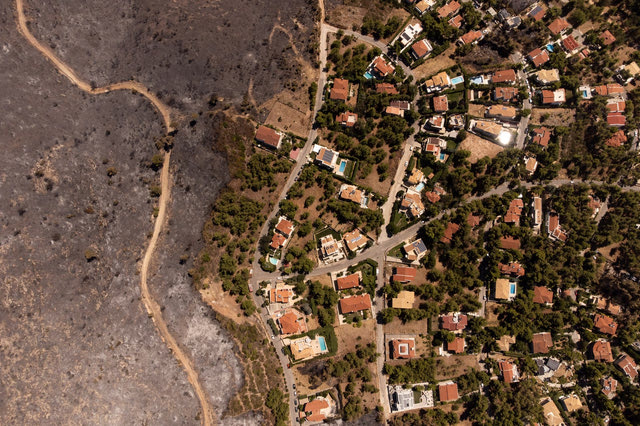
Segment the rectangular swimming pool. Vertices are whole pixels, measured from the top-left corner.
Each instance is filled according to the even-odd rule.
[[[372,79],[373,77],[368,71],[366,73],[365,71],[364,77],[368,80]]]
[[[415,187],[417,188],[415,188],[417,192],[421,192],[424,189],[425,185],[423,182],[421,182]]]
[[[347,161],[343,160],[342,160],[339,166],[339,171],[340,173],[344,173],[345,169],[346,169]]]
[[[511,283],[510,286],[510,295],[515,295],[516,293],[516,285],[515,283]]]
[[[464,77],[462,76],[458,76],[450,80],[452,85],[456,85],[462,83],[464,81]]]
[[[325,339],[323,336],[318,336],[319,345],[322,352],[327,351],[327,349]]]

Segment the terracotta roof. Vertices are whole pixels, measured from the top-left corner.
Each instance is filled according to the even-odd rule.
[[[558,104],[566,102],[566,97],[565,90],[561,88],[553,91],[549,90],[542,90],[542,104]]]
[[[482,37],[482,33],[479,31],[472,30],[460,37],[461,42],[464,44],[468,44],[472,43]]]
[[[631,381],[634,381],[638,374],[636,367],[637,367],[635,361],[627,354],[623,354],[617,359],[614,364],[619,368],[629,377]]]
[[[343,290],[358,287],[360,284],[360,276],[358,273],[354,273],[343,277],[338,277],[336,281],[338,290]]]
[[[608,102],[606,106],[608,110],[608,111],[613,112],[620,112],[618,113],[624,112],[626,108],[626,104],[625,101],[621,100],[613,100]]]
[[[545,6],[541,4],[537,4],[531,9],[527,15],[528,16],[536,21],[539,21],[545,17],[546,11],[547,10]]]
[[[453,235],[459,230],[460,226],[457,224],[450,222],[449,222],[444,232],[444,234],[440,241],[447,244],[451,243]]]
[[[286,237],[290,236],[294,228],[294,226],[292,222],[288,220],[284,219],[280,219],[275,229]]]
[[[495,117],[510,120],[514,120],[517,116],[517,111],[514,107],[505,105],[491,105],[487,111],[487,116],[491,117]]]
[[[394,95],[399,93],[397,89],[394,84],[388,83],[380,83],[376,84],[376,92],[379,93],[389,94]]]
[[[359,116],[355,113],[349,112],[348,111],[340,114],[336,117],[336,122],[337,122],[342,125],[348,127],[353,127],[357,121],[358,117]]]
[[[453,401],[459,398],[457,383],[447,383],[445,384],[439,384],[438,388],[439,400],[443,402]]]
[[[504,223],[512,223],[519,227],[520,219],[524,205],[522,199],[517,198],[512,200],[506,213],[504,217]]]
[[[613,360],[610,343],[607,341],[602,340],[598,340],[593,344],[591,349],[594,360],[598,361],[613,362]]]
[[[618,382],[613,378],[609,376],[601,379],[602,391],[606,396],[610,398],[616,393]]]
[[[571,52],[579,48],[579,45],[572,35],[568,36],[562,40],[563,47],[569,52]]]
[[[416,268],[410,267],[395,267],[395,274],[393,274],[392,279],[395,282],[399,282],[404,283],[412,281],[416,276],[417,272]]]
[[[395,339],[390,341],[390,353],[391,359],[409,359],[415,357],[415,339]]]
[[[615,147],[619,147],[623,145],[627,140],[627,136],[623,130],[618,130],[612,137],[608,139],[606,143],[608,146]]]
[[[502,237],[500,240],[500,247],[504,249],[510,249],[515,250],[520,249],[521,245],[520,240],[511,236],[506,236],[508,237]]]
[[[424,173],[418,168],[414,168],[411,173],[407,180],[408,183],[412,185],[416,185],[424,179]],[[438,148],[438,154],[439,152],[439,148],[437,145],[436,148]],[[427,149],[429,146],[430,145],[427,145]],[[428,148],[427,150],[424,150],[428,152]]]
[[[553,302],[553,292],[547,288],[542,286],[535,286],[534,289],[533,303],[545,304],[549,303],[549,304]]]
[[[467,223],[471,228],[475,227],[479,225],[481,220],[481,217],[474,214],[469,214],[467,217]]]
[[[433,98],[433,101],[434,111],[439,112],[444,112],[448,110],[448,99],[446,95],[441,95],[443,96],[437,96]]]
[[[570,26],[566,19],[562,18],[559,17],[554,20],[548,27],[552,34],[557,35],[568,28]]]
[[[455,17],[451,18],[448,22],[449,25],[455,28],[459,28],[458,29],[462,26],[463,20],[463,19],[462,15],[456,15]]]
[[[384,60],[381,56],[379,56],[373,60],[373,70],[379,75],[383,77],[394,72],[395,68]]]
[[[349,81],[344,79],[338,78],[333,79],[333,86],[330,93],[330,99],[334,100],[338,100],[345,101],[348,99],[349,91]]]
[[[603,40],[603,44],[606,46],[607,46],[615,42],[617,40],[609,30],[605,30],[602,34],[601,36]]]
[[[389,105],[385,109],[385,114],[404,117],[404,111],[397,107]]]
[[[542,333],[537,333],[532,336],[532,343],[533,353],[548,353],[549,348],[553,347],[553,343],[551,335],[549,332],[544,332]]]
[[[345,233],[343,238],[347,246],[350,251],[355,251],[367,244],[367,240],[365,236],[363,236],[357,228],[351,232]]]
[[[424,57],[428,54],[433,50],[431,45],[430,44],[427,40],[423,39],[413,44],[411,48],[417,58],[420,59]]]
[[[290,289],[274,288],[270,288],[270,303],[288,303],[290,298],[293,297],[293,291]]]
[[[448,75],[445,71],[443,71],[433,76],[425,82],[425,86],[428,87],[443,87],[448,86],[452,83],[450,83],[450,79]]]
[[[621,127],[625,126],[626,124],[626,117],[620,113],[609,113],[607,116],[607,123],[612,126]]]
[[[491,79],[491,83],[515,83],[517,79],[516,75],[515,70],[511,69],[496,71],[493,75]]]
[[[407,192],[402,199],[400,207],[408,212],[412,218],[419,217],[423,213],[425,208],[420,195],[416,193],[411,193]]]
[[[525,275],[525,271],[521,264],[517,262],[511,262],[508,264],[499,263],[498,266],[501,273],[504,274],[511,275],[515,277],[521,277]]]
[[[371,300],[369,294],[364,294],[362,295],[354,296],[346,298],[340,299],[339,303],[340,305],[340,311],[342,314],[346,314],[360,311],[372,308],[371,307]]]
[[[306,331],[306,327],[304,323],[304,317],[300,317],[292,310],[291,310],[285,314],[278,319],[280,326],[282,335],[289,335],[298,334],[302,333]]]
[[[540,127],[533,130],[533,135],[532,142],[540,145],[544,147],[548,146],[551,136],[552,131],[548,128],[544,127]]]
[[[494,89],[493,96],[495,100],[516,101],[519,93],[518,89],[514,87],[496,87]]]
[[[618,325],[613,319],[607,316],[600,314],[596,314],[594,318],[594,325],[597,330],[602,333],[611,335],[615,335]]]
[[[460,8],[460,4],[455,0],[454,0],[449,3],[441,7],[437,10],[438,14],[438,15],[441,19],[452,15],[456,13]]]
[[[538,67],[543,64],[549,61],[549,57],[547,49],[543,50],[539,48],[537,48],[532,51],[528,55],[530,60],[531,60],[535,67]]]
[[[446,344],[447,349],[447,351],[452,352],[456,354],[460,354],[464,352],[464,348],[465,344],[464,339],[463,337],[456,337],[453,341],[449,342],[448,340]]]
[[[346,200],[354,202],[361,205],[363,198],[363,192],[353,185],[346,185],[340,193],[340,198]]]
[[[508,361],[503,360],[499,362],[499,368],[502,374],[505,383],[513,383],[517,377],[517,367],[512,363]]]
[[[305,404],[304,408],[304,412],[308,412],[313,413],[306,416],[307,420],[311,422],[322,421],[327,417],[323,414],[319,412],[324,409],[329,408],[329,405],[327,401],[322,399],[316,399]]]
[[[441,316],[441,328],[450,331],[458,331],[462,330],[466,327],[468,323],[468,319],[467,315],[463,314],[451,314],[447,315]]]
[[[276,233],[274,233],[271,241],[270,246],[273,249],[277,249],[284,246],[285,243],[287,239],[286,237],[280,234]]]
[[[434,192],[433,192],[430,191],[425,193],[425,196],[429,202],[433,203],[437,203],[440,199],[440,195]]]
[[[263,144],[276,149],[279,148],[280,143],[281,139],[281,135],[273,129],[262,125],[257,129],[255,139],[259,142]]]

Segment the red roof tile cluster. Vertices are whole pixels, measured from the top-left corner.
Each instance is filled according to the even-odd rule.
[[[602,333],[611,335],[615,335],[618,325],[613,319],[605,315],[600,314],[596,314],[594,318],[594,325],[597,330]]]
[[[471,228],[475,227],[479,225],[481,220],[481,217],[474,214],[469,214],[467,217],[467,223]]]
[[[562,40],[563,47],[569,52],[572,52],[580,47],[578,43],[572,35],[568,36]]]
[[[624,88],[620,84],[614,83],[599,85],[595,87],[596,94],[603,96],[612,96],[621,95],[625,92]]]
[[[513,87],[495,87],[493,94],[494,100],[501,100],[509,102],[513,102],[517,101],[517,98],[519,93],[517,88]]]
[[[412,339],[395,339],[390,341],[390,353],[391,359],[409,359],[415,357],[415,341]]]
[[[298,334],[302,333],[306,331],[306,326],[304,317],[300,317],[292,309],[278,319],[280,326],[282,335],[289,335]]]
[[[632,382],[638,376],[637,367],[635,361],[627,354],[623,354],[616,360],[614,364],[619,368],[629,377]]]
[[[533,353],[548,353],[549,349],[553,346],[553,342],[551,334],[548,332],[543,332],[541,333],[537,333],[532,336],[532,343]]]
[[[603,44],[606,46],[610,45],[616,41],[616,39],[613,35],[609,30],[605,30],[602,34],[601,36],[603,40]]]
[[[429,191],[425,193],[425,197],[426,197],[428,201],[435,204],[436,203],[440,200],[440,196],[438,193],[430,191]]]
[[[548,226],[547,231],[550,238],[558,240],[564,242],[567,240],[568,236],[566,232],[561,228],[559,220],[559,215],[553,211],[549,213],[548,220]]]
[[[280,143],[281,137],[275,130],[262,125],[257,129],[255,139],[259,142],[272,148],[277,149]]]
[[[395,274],[393,274],[392,279],[395,282],[399,282],[404,283],[412,281],[416,276],[417,272],[416,268],[410,267],[395,267]]]
[[[460,38],[462,44],[470,44],[474,42],[482,37],[482,32],[473,30],[466,33],[462,36]]]
[[[520,240],[514,237],[510,236],[505,236],[507,237],[502,237],[500,240],[500,247],[504,249],[506,249],[519,250],[521,246]]]
[[[534,303],[545,304],[549,303],[549,304],[553,302],[553,292],[549,289],[545,287],[541,286],[534,286],[534,294],[533,301]]]
[[[311,422],[317,422],[321,421],[325,419],[325,415],[319,412],[329,407],[328,401],[319,399],[314,400],[309,402],[305,404],[304,408],[304,412],[312,413],[306,416],[307,420]]]
[[[433,98],[433,103],[434,111],[437,112],[444,112],[448,111],[448,99],[446,95],[441,95],[443,96],[437,96]]]
[[[270,246],[274,250],[284,246],[285,243],[287,239],[286,237],[278,233],[274,233],[271,241]]]
[[[379,83],[377,84],[376,85],[376,92],[378,93],[382,93],[386,94],[395,95],[399,93],[397,89],[394,84],[388,83]]]
[[[460,5],[457,0],[454,0],[449,3],[441,7],[437,10],[438,16],[442,19],[457,13],[461,6]]]
[[[431,46],[428,42],[428,41],[423,39],[413,44],[411,48],[413,52],[418,59],[420,59],[424,57],[433,50]]]
[[[548,146],[551,136],[552,131],[548,128],[544,127],[540,127],[533,130],[533,135],[532,142],[540,145],[544,147]]]
[[[293,297],[293,292],[291,289],[271,288],[270,291],[270,303],[288,303],[290,298]]]
[[[360,276],[357,272],[349,275],[342,277],[337,278],[336,282],[338,290],[344,290],[357,287],[360,285]]]
[[[345,101],[348,99],[349,91],[349,81],[344,79],[339,78],[335,78],[333,82],[333,86],[330,93],[330,99],[334,100],[338,100]]]
[[[618,130],[612,137],[607,140],[606,144],[611,147],[619,147],[623,145],[627,140],[627,136],[623,130]]]
[[[288,238],[291,234],[294,228],[294,226],[292,222],[288,220],[284,219],[281,219],[276,226],[276,231],[277,231],[283,235]]]
[[[450,331],[458,331],[462,330],[466,327],[468,323],[468,319],[467,315],[463,314],[451,314],[449,315],[445,315],[441,316],[441,325],[442,329]]]
[[[458,29],[462,26],[463,20],[463,19],[462,15],[456,15],[455,17],[451,18],[448,22],[449,25],[455,28],[459,28]]]
[[[496,71],[493,75],[491,79],[491,83],[515,83],[517,79],[516,75],[515,70],[511,69]]]
[[[446,349],[449,353],[450,352],[457,354],[460,354],[464,352],[464,348],[465,344],[464,339],[463,337],[455,337],[451,342],[447,341],[446,345]]]
[[[438,387],[438,392],[440,401],[444,402],[453,401],[457,400],[459,397],[457,383],[447,383],[445,384],[440,384]]]
[[[346,298],[340,299],[339,303],[340,307],[340,313],[346,314],[365,310],[371,308],[371,300],[369,294],[364,294],[362,295],[354,296]]]
[[[605,378],[601,379],[602,391],[608,398],[612,398],[612,395],[616,393],[618,383],[615,379],[609,376]]]
[[[380,55],[373,61],[373,71],[377,74],[382,77],[391,74],[395,71],[395,67],[386,62]]]
[[[543,5],[537,4],[539,5],[534,6],[532,10],[529,12],[527,16],[528,16],[536,21],[539,21],[543,19],[545,15],[547,10],[545,6]]]
[[[508,264],[499,263],[498,266],[501,273],[507,275],[511,275],[515,277],[521,277],[525,275],[525,271],[521,264],[517,262],[511,262]]]
[[[524,205],[522,199],[517,198],[512,200],[506,213],[504,217],[504,222],[507,223],[514,224],[519,227],[520,222],[520,218]]]
[[[561,33],[563,31],[570,27],[570,25],[566,19],[559,17],[558,16],[548,27],[552,34],[557,35]]]
[[[502,374],[505,383],[513,383],[517,375],[517,370],[516,366],[512,363],[508,361],[502,360],[504,361],[499,361],[499,368]]]
[[[447,244],[451,243],[453,235],[459,230],[460,226],[457,224],[450,222],[449,222],[444,232],[444,234],[440,241]]]
[[[538,67],[544,64],[550,60],[550,58],[547,50],[545,49],[543,50],[539,48],[536,48],[528,54],[528,56],[531,61],[534,65],[536,67]]]
[[[337,122],[344,126],[349,127],[353,127],[357,121],[358,117],[359,116],[355,113],[349,112],[348,111],[340,114],[336,117],[336,122]]]
[[[591,349],[594,360],[598,361],[613,362],[613,360],[610,343],[607,341],[602,340],[598,340],[592,345]]]

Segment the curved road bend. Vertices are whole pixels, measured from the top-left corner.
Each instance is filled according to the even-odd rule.
[[[141,298],[148,313],[152,318],[162,339],[185,370],[189,381],[198,397],[201,406],[203,424],[207,426],[215,423],[215,413],[201,384],[198,375],[191,360],[182,350],[168,328],[164,320],[159,306],[150,294],[148,286],[148,275],[149,269],[161,230],[165,221],[168,202],[171,190],[170,168],[170,152],[166,152],[164,157],[161,175],[161,194],[159,200],[159,212],[154,224],[153,234],[146,249],[141,268],[141,277],[140,282]],[[106,93],[116,90],[130,90],[137,91],[149,100],[162,116],[167,135],[173,130],[171,124],[171,111],[169,107],[160,101],[156,95],[150,92],[148,88],[139,82],[133,81],[119,82],[95,89],[87,82],[78,76],[74,70],[59,58],[55,54],[50,48],[38,41],[28,28],[27,21],[24,11],[24,0],[16,0],[17,21],[18,29],[27,41],[45,57],[53,63],[57,70],[81,90],[94,95]]]

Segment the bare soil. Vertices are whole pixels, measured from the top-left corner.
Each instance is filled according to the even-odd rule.
[[[566,126],[571,123],[575,122],[575,110],[566,108],[533,108],[530,118],[530,123],[533,125],[560,126]],[[542,117],[548,114],[548,118],[543,120]]]
[[[459,145],[458,149],[470,151],[471,153],[469,160],[471,163],[475,163],[480,159],[486,156],[493,158],[500,152],[505,149],[492,142],[486,140],[474,134],[468,133],[464,141]]]
[[[479,370],[480,368],[477,358],[477,355],[453,355],[448,357],[440,357],[436,358],[436,380],[443,380],[458,377],[474,369]]]
[[[451,57],[455,51],[455,46],[451,46],[441,54],[435,57],[427,59],[425,63],[412,70],[417,81],[423,78],[427,78],[435,74],[444,69],[450,68],[457,63]]]
[[[487,108],[485,105],[469,103],[469,107],[468,114],[475,117],[482,118],[485,116],[485,112]]]

